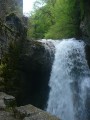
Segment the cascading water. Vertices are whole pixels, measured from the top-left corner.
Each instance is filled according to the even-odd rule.
[[[85,56],[84,48],[85,46],[84,42],[78,41],[74,39],[66,39],[68,40],[63,40],[59,42],[56,42],[55,47],[56,50],[55,55],[55,59],[52,68],[52,70],[49,85],[51,89],[50,90],[49,97],[47,105],[47,111],[55,115],[63,120],[90,120],[88,117],[90,113],[88,113],[88,112],[90,105],[88,106],[90,95],[90,73]]]

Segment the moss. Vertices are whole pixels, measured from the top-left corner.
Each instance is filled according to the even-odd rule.
[[[11,111],[9,110],[13,110],[16,106],[16,101],[8,101],[10,102],[5,102],[6,106],[6,110]]]

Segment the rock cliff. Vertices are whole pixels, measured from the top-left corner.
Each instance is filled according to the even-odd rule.
[[[20,15],[24,14],[23,13],[23,0],[0,0],[0,18],[2,18],[4,20],[7,14],[12,13],[10,12],[15,12]]]
[[[81,28],[82,38],[90,43],[89,40],[90,42],[90,1],[88,0],[84,0],[82,1],[81,2],[82,6],[80,7],[82,7],[81,12],[81,19],[82,17],[80,27]]]
[[[28,41],[28,39],[24,45],[23,52],[21,53],[23,53],[20,59],[20,61],[19,65],[21,66],[21,70],[23,74],[23,78],[24,78],[23,80],[22,91],[19,97],[20,98],[16,98],[20,101],[18,101],[19,104],[23,104],[23,105],[31,103],[32,104],[40,108],[44,109],[46,107],[46,103],[48,98],[49,89],[50,89],[48,85],[48,83],[52,66],[53,61],[54,57],[54,48],[52,50],[49,45],[50,44],[45,44],[41,42],[37,41]],[[53,44],[50,43],[53,48]]]

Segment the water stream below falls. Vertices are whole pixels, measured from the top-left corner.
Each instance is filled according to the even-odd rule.
[[[54,43],[55,47],[55,56],[54,63],[53,63],[51,75],[49,83],[50,89],[49,98],[47,104],[47,111],[54,115],[55,115],[63,120],[90,120],[90,72],[85,56],[85,46],[84,42],[73,39],[65,39],[67,40],[58,41]]]

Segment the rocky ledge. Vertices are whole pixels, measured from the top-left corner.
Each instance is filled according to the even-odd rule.
[[[23,120],[60,120],[54,116],[52,116],[48,113],[33,106],[29,104],[29,105],[18,107],[17,106],[14,110],[14,114],[16,118]]]
[[[29,105],[22,106],[20,107],[16,107],[15,97],[14,97],[10,95],[5,94],[7,93],[0,92],[0,120],[59,120],[57,117],[53,116],[48,113],[33,106],[29,104]]]

